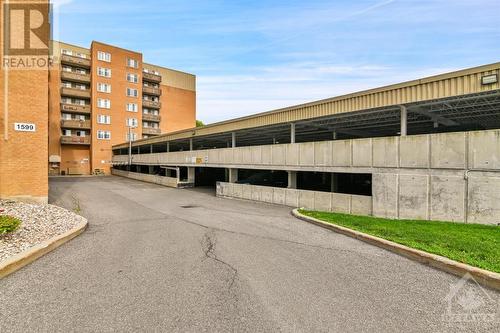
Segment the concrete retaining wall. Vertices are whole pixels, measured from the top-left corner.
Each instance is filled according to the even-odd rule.
[[[312,210],[345,213],[349,213],[359,215],[372,215],[372,197],[313,191],[291,189],[251,185],[222,182],[217,182],[217,196],[250,200],[275,204],[284,205],[296,208],[301,207]]]
[[[111,172],[114,175],[120,176],[141,181],[157,184],[165,186],[177,188],[178,186],[178,182],[177,178],[160,176],[125,171],[122,170],[112,169]]]

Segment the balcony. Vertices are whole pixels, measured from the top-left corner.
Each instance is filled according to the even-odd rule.
[[[67,120],[63,119],[62,121],[61,119],[61,127],[63,128],[82,129],[89,129],[91,128],[91,124],[90,120]]]
[[[89,89],[81,90],[83,89],[71,88],[62,87],[61,90],[61,94],[62,96],[66,96],[82,98],[90,98],[91,96],[91,92]]]
[[[159,135],[161,134],[161,130],[159,128],[143,127],[142,133],[148,135]]]
[[[91,66],[91,60],[87,58],[83,58],[75,56],[65,55],[63,55],[65,54],[61,55],[61,63],[69,65],[81,67],[86,68],[90,68]]]
[[[74,72],[62,71],[61,72],[61,79],[66,81],[70,81],[82,83],[90,83],[91,79],[90,74],[82,74]]]
[[[162,108],[161,107],[161,102],[157,102],[148,100],[143,100],[142,102],[144,107],[158,109]]]
[[[81,137],[77,136],[62,136],[61,139],[61,144],[83,145],[90,145],[91,141],[91,140],[90,136]]]
[[[156,74],[143,72],[143,80],[146,81],[152,82],[159,83],[162,81],[162,77],[161,76]]]
[[[142,116],[142,120],[146,121],[155,122],[160,122],[161,120],[161,116],[157,115],[147,114],[143,114]]]
[[[90,115],[91,111],[91,107],[88,105],[79,105],[71,104],[61,103],[61,111],[66,112],[64,113],[69,113],[86,114]]]
[[[163,91],[159,88],[150,87],[146,86],[143,86],[143,94],[158,96],[161,96],[162,92]]]

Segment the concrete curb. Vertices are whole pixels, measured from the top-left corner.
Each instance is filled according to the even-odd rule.
[[[418,262],[441,270],[454,275],[461,277],[468,273],[479,283],[493,289],[500,290],[500,274],[475,267],[465,264],[437,255],[415,249],[374,236],[329,223],[301,214],[298,209],[294,209],[291,214],[299,219],[322,227],[357,239],[382,248]]]
[[[28,265],[39,258],[64,244],[84,232],[88,224],[88,220],[86,219],[74,228],[62,234],[34,246],[25,251],[18,254],[12,257],[0,264],[0,279],[5,277]]]

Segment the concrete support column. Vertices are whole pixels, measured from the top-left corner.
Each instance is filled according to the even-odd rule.
[[[237,133],[233,132],[231,134],[231,146],[232,148],[236,148],[236,134]]]
[[[170,142],[167,142],[166,146],[167,152],[170,152]]]
[[[153,154],[153,145],[150,145],[150,153]]]
[[[338,192],[338,175],[332,173],[331,176],[331,192]]]
[[[188,167],[188,183],[193,183],[194,185],[195,181],[195,167]]]
[[[149,166],[149,170],[148,171],[150,175],[153,175],[154,173],[154,166]]]
[[[179,183],[181,181],[180,174],[180,169],[178,166],[176,169],[176,174],[177,182]]]
[[[288,188],[292,189],[296,189],[297,187],[297,171],[288,171]]]
[[[292,143],[296,143],[296,128],[295,123],[292,123],[291,126],[291,138],[290,142]]]
[[[402,105],[400,106],[401,116],[401,120],[400,135],[403,136],[407,136],[407,130],[408,114],[406,106]]]
[[[334,130],[332,134],[332,136],[333,140],[337,140],[337,132]]]
[[[193,139],[191,139],[193,138],[189,139],[189,150],[192,151],[193,151]]]
[[[233,168],[227,170],[229,170],[229,181],[230,183],[234,183],[238,181],[238,169],[231,169]]]

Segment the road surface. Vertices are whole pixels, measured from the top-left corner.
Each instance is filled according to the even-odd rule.
[[[209,191],[194,189],[178,190],[117,177],[94,178],[56,178],[50,180],[50,201],[73,210],[78,203],[82,214],[89,219],[89,228],[85,233],[27,267],[0,281],[0,332],[48,331],[53,332],[202,332],[419,332],[454,331],[463,325],[446,319],[450,287],[458,282],[458,278],[364,243],[293,218],[289,208],[258,203],[217,198]],[[496,329],[499,324],[472,323],[475,332]],[[478,297],[486,297],[479,287],[467,284]],[[497,303],[499,294],[490,290],[484,291]],[[495,313],[496,309],[487,305],[482,311]]]

